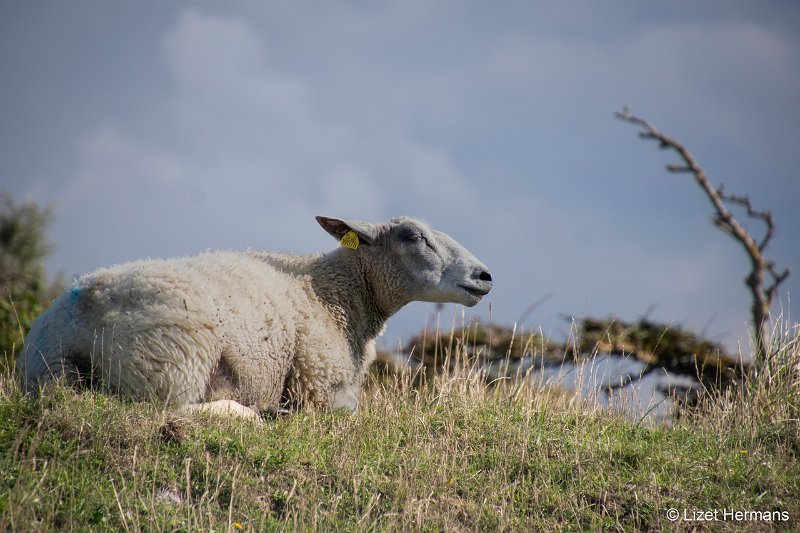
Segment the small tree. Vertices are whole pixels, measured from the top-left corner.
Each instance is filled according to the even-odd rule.
[[[715,211],[712,217],[712,223],[740,243],[750,259],[751,271],[744,280],[752,296],[751,314],[755,340],[754,368],[759,368],[767,360],[770,311],[779,286],[790,274],[789,268],[777,271],[774,261],[767,260],[764,253],[774,235],[775,227],[772,213],[768,210],[757,210],[753,208],[749,197],[725,194],[722,183],[716,190],[709,182],[707,176],[694,157],[681,143],[657,130],[647,121],[630,113],[625,107],[622,112],[615,113],[616,118],[640,126],[639,136],[644,139],[651,139],[657,141],[661,149],[669,149],[677,153],[682,162],[677,164],[667,164],[667,171],[674,173],[688,173],[693,175],[695,180],[710,201]],[[745,209],[748,217],[761,221],[765,226],[765,234],[759,239],[754,238],[736,219],[728,208],[726,204],[739,206]]]
[[[52,246],[45,240],[44,231],[51,218],[51,208],[43,209],[31,202],[16,204],[7,193],[1,193],[0,198],[0,289],[2,293],[0,300],[0,368],[9,364],[14,355],[19,352],[25,335],[29,329],[32,321],[50,302],[55,292],[60,289],[61,281],[48,286],[43,261],[52,250]]]

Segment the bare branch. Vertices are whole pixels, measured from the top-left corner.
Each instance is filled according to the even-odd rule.
[[[691,173],[692,169],[688,167],[683,165],[673,164],[667,164],[666,167],[668,171],[675,173]]]
[[[773,300],[779,286],[789,275],[790,271],[786,269],[779,273],[775,269],[774,263],[766,260],[763,253],[775,234],[775,227],[773,215],[769,210],[754,210],[749,196],[731,195],[724,193],[724,185],[720,184],[716,189],[711,186],[705,172],[699,165],[693,155],[677,140],[659,131],[646,120],[630,113],[626,106],[622,111],[615,113],[615,118],[639,126],[639,138],[655,140],[661,149],[669,149],[675,152],[683,162],[678,164],[671,163],[666,166],[667,171],[674,173],[688,173],[692,175],[711,203],[715,212],[711,218],[713,224],[732,237],[742,245],[751,261],[752,270],[745,280],[752,293],[753,301],[752,313],[756,337],[757,352],[760,357],[766,357],[766,325]],[[764,236],[757,242],[737,220],[725,203],[745,208],[748,217],[762,221],[766,227]],[[772,277],[772,284],[767,287],[763,286],[766,272]]]
[[[758,245],[759,250],[763,252],[774,234],[775,229],[774,220],[771,211],[767,210],[755,210],[752,206],[749,196],[731,195],[727,195],[722,192],[722,187],[719,187],[718,192],[723,201],[740,206],[745,208],[749,217],[763,221],[766,227],[765,234],[759,242]]]
[[[777,294],[778,287],[787,279],[790,274],[790,269],[786,268],[780,273],[776,272],[773,261],[768,266],[768,270],[773,280],[773,283],[765,289],[769,301],[771,302]]]
[[[693,156],[681,143],[657,130],[647,121],[630,113],[626,108],[622,112],[616,113],[615,117],[639,126],[644,130],[639,133],[640,137],[656,140],[661,148],[669,148],[676,152],[683,161],[683,165],[670,164],[666,168],[672,172],[683,172],[693,174],[696,181],[703,189],[716,211],[716,215],[713,220],[716,225],[723,228],[747,248],[751,247],[758,248],[744,228],[740,226],[731,213],[726,207],[721,196],[718,191],[711,187],[704,171],[698,164]]]

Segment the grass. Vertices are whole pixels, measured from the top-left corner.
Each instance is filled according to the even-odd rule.
[[[800,524],[800,395],[796,372],[800,357],[797,334],[788,326],[776,342],[780,348],[759,379],[702,402],[668,427],[639,424],[580,401],[543,390],[486,387],[480,378],[467,372],[439,376],[421,390],[409,386],[409,375],[375,385],[358,415],[302,411],[262,424],[166,411],[154,405],[54,385],[36,398],[25,397],[10,377],[0,378],[0,530],[23,531],[99,530],[136,531],[275,531],[296,530],[345,531],[498,531],[796,530]],[[696,512],[722,510],[788,513],[788,521],[688,521]],[[682,518],[672,523],[666,514],[669,508],[678,509]]]

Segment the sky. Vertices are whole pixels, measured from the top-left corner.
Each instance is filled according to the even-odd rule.
[[[793,298],[800,290],[800,178],[800,4],[792,1],[528,1],[493,3],[470,1],[335,2],[277,1],[181,2],[36,2],[4,0],[0,5],[0,188],[17,199],[53,205],[55,217],[47,235],[57,248],[47,262],[48,271],[73,277],[100,267],[141,258],[187,255],[206,249],[261,249],[313,253],[337,246],[313,219],[317,215],[378,221],[401,215],[416,216],[453,236],[493,270],[494,291],[473,309],[448,304],[438,316],[442,328],[476,317],[564,339],[572,317],[614,315],[629,321],[642,317],[686,327],[748,354],[749,294],[743,282],[750,265],[740,245],[708,223],[713,209],[691,177],[664,172],[674,156],[637,137],[637,129],[612,117],[625,105],[689,147],[712,181],[772,211],[778,228],[767,255],[795,272],[783,286],[774,311],[787,320],[800,316]],[[391,319],[382,344],[395,345],[437,318],[436,305],[416,302]],[[746,224],[758,236],[761,226]]]

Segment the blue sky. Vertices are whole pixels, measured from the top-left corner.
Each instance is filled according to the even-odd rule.
[[[781,265],[800,269],[798,200],[800,196],[800,4],[791,1],[527,2],[140,2],[118,3],[80,0],[60,3],[2,2],[0,13],[0,187],[19,199],[55,204],[56,219],[48,234],[57,247],[47,266],[71,276],[107,265],[140,258],[191,254],[206,248],[242,249],[248,247],[312,253],[336,246],[312,218],[318,214],[378,221],[397,215],[418,216],[455,237],[492,268],[496,289],[482,304],[463,313],[511,325],[533,301],[551,295],[522,325],[561,338],[569,327],[563,316],[615,314],[628,321],[643,316],[700,330],[732,347],[747,341],[749,296],[743,282],[749,263],[737,244],[709,224],[710,206],[690,177],[663,172],[671,157],[611,115],[625,105],[686,144],[715,183],[724,182],[728,192],[749,194],[757,207],[772,209],[779,229],[768,253]],[[415,303],[390,321],[387,344],[421,328],[435,306]],[[781,287],[785,314],[799,316],[790,298],[800,286],[800,270]],[[443,325],[461,317],[463,309],[448,305],[440,318]]]

